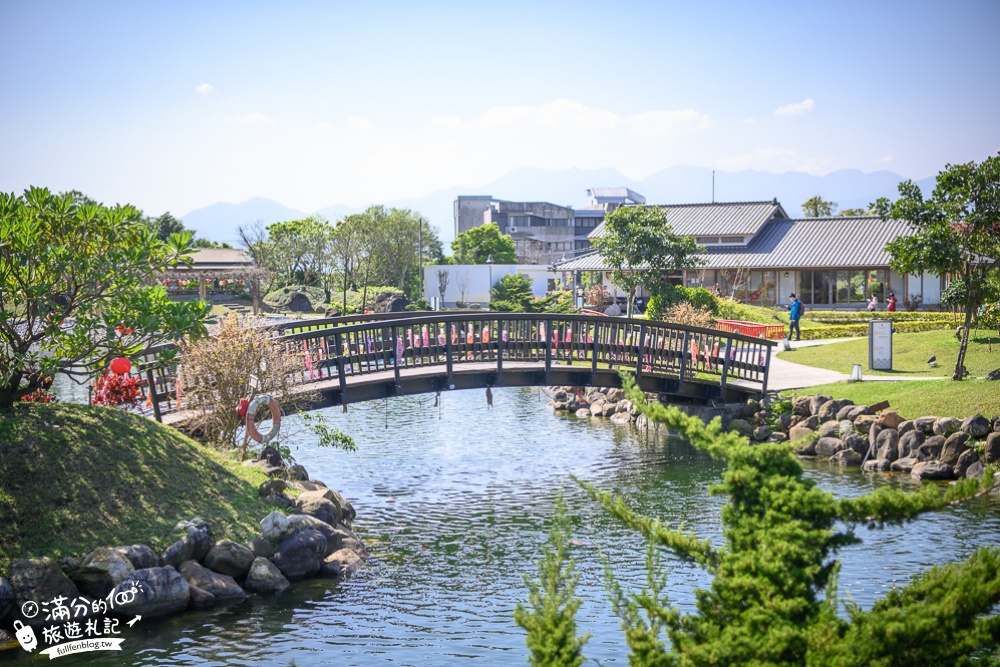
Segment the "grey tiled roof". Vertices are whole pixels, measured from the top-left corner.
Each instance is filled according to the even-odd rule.
[[[667,210],[667,220],[675,233],[682,235],[753,235],[772,217],[787,219],[787,215],[779,203],[772,201],[660,205]],[[595,228],[588,236],[593,239],[603,235],[605,227],[603,223]]]
[[[707,261],[704,267],[721,269],[742,267],[752,269],[805,268],[883,268],[889,266],[890,256],[885,250],[885,245],[897,237],[910,235],[912,231],[905,221],[894,220],[884,221],[877,217],[836,217],[832,218],[783,219],[771,221],[745,246],[712,246],[702,257]],[[566,271],[592,271],[608,269],[597,251],[559,264],[556,268]]]

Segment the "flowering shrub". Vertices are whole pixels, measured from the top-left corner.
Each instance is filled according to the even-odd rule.
[[[58,400],[56,396],[52,394],[46,389],[40,388],[29,394],[22,396],[21,400],[25,402],[31,402],[46,403],[55,402]]]
[[[142,382],[137,378],[126,375],[117,375],[110,372],[100,377],[94,382],[92,404],[126,408],[138,406],[142,398],[141,388]]]

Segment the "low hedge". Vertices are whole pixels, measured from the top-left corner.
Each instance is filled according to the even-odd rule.
[[[856,311],[820,311],[810,310],[807,306],[806,318],[826,324],[847,324],[865,322],[874,319],[891,319],[895,322],[908,321],[934,321],[938,322],[951,321],[955,318],[950,312],[898,311],[890,313],[883,310],[878,312]]]
[[[803,340],[817,340],[834,338],[859,337],[865,337],[868,333],[868,323],[862,323],[846,325],[833,325],[801,329]],[[952,328],[950,322],[934,321],[894,321],[893,326],[896,333],[911,333]]]

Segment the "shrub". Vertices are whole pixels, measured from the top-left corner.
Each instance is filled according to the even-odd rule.
[[[608,289],[603,284],[594,284],[588,288],[585,294],[585,305],[592,308],[598,308],[602,310],[607,304],[611,302],[613,297]]]
[[[192,425],[206,440],[229,446],[237,446],[236,435],[244,420],[237,412],[240,400],[258,394],[272,394],[286,409],[309,400],[309,394],[290,392],[305,369],[303,347],[291,348],[275,343],[269,331],[251,318],[231,315],[222,319],[214,335],[183,347],[181,351],[182,365],[179,370],[185,395],[194,414]],[[250,387],[251,376],[256,377],[256,390]]]
[[[908,297],[904,297],[903,302],[904,308],[909,311],[916,311],[920,306],[922,302],[922,296],[914,294],[910,294]]]
[[[97,378],[93,386],[93,396],[91,400],[91,404],[123,408],[134,407],[138,406],[142,400],[141,381],[133,376],[116,374],[111,372],[107,373]]]
[[[305,294],[314,310],[318,308],[322,308],[326,302],[326,294],[322,288],[304,285],[289,285],[268,293],[263,300],[266,305],[273,308],[284,308],[290,304],[293,294],[300,293]]]
[[[517,273],[503,275],[491,288],[491,310],[498,310],[498,304],[511,307],[511,310],[504,312],[532,312],[531,303],[534,298],[532,290],[533,281],[528,275]]]
[[[664,314],[664,321],[686,326],[709,328],[714,325],[714,320],[712,314],[708,308],[704,307],[697,307],[690,303],[684,302],[670,307]]]
[[[362,313],[366,310],[372,311],[378,294],[389,292],[401,293],[401,290],[392,286],[369,286],[366,291],[362,290],[357,291],[349,300],[348,305],[350,312],[355,313]]]

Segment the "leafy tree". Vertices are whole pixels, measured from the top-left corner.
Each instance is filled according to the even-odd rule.
[[[711,491],[729,497],[722,510],[723,543],[719,545],[635,512],[620,499],[580,482],[605,510],[642,534],[646,539],[712,574],[710,589],[696,591],[695,613],[683,614],[662,595],[662,577],[651,564],[648,589],[629,598],[636,604],[622,616],[630,649],[629,665],[684,665],[693,667],[731,665],[843,666],[974,665],[976,651],[995,651],[1000,640],[1000,616],[988,613],[1000,600],[1000,549],[983,547],[963,562],[933,568],[915,576],[909,585],[892,591],[866,612],[853,603],[846,603],[847,619],[839,615],[837,551],[860,541],[855,531],[857,525],[876,527],[903,523],[923,512],[940,509],[981,492],[994,482],[991,469],[982,480],[965,479],[946,489],[930,483],[911,493],[888,487],[860,496],[838,499],[805,476],[788,443],[752,443],[736,433],[723,431],[719,417],[707,425],[673,406],[648,404],[630,376],[622,376],[628,398],[652,421],[663,424],[697,448],[728,464],[721,483]],[[612,587],[612,601],[623,599]],[[649,620],[638,617],[641,609]]]
[[[268,237],[272,247],[271,264],[283,282],[287,284],[298,284],[313,285],[321,281],[321,277],[326,273],[329,259],[328,246],[332,228],[322,217],[309,217],[304,219],[273,223],[267,226]]]
[[[76,204],[71,195],[54,196],[46,189],[30,188],[21,196],[0,192],[0,407],[8,406],[36,389],[59,372],[83,382],[103,371],[111,357],[133,354],[148,346],[205,334],[210,308],[203,302],[180,302],[168,298],[165,288],[154,279],[158,273],[178,264],[190,262],[191,232],[174,234],[162,241],[143,223],[140,211],[129,205],[104,206],[90,203]]]
[[[802,206],[803,215],[808,218],[815,217],[825,217],[834,215],[838,203],[824,200],[818,194],[805,201]]]
[[[935,188],[929,199],[925,200],[918,186],[909,180],[899,185],[900,199],[894,202],[882,197],[873,206],[883,220],[892,218],[906,221],[914,234],[900,237],[885,245],[891,256],[890,266],[902,274],[929,271],[941,275],[949,274],[966,286],[964,330],[952,380],[961,380],[972,317],[984,297],[984,289],[1000,266],[995,261],[1000,255],[1000,156],[991,156],[979,164],[948,165],[938,174]]]
[[[233,249],[232,245],[226,242],[211,241],[203,238],[194,238],[192,246],[193,248],[204,249]]]
[[[848,208],[840,211],[839,214],[840,216],[851,217],[858,217],[871,216],[875,214],[869,209],[857,208]]]
[[[574,594],[579,578],[575,571],[575,563],[569,556],[570,530],[570,519],[562,496],[558,496],[554,506],[554,516],[548,544],[542,548],[542,557],[537,564],[539,581],[535,582],[524,576],[529,590],[529,607],[519,602],[514,611],[515,622],[528,633],[526,642],[531,654],[529,663],[535,667],[579,667],[583,662],[582,650],[590,635],[577,636],[575,617],[581,603]]]
[[[154,233],[160,241],[164,241],[173,234],[185,231],[185,228],[181,220],[177,219],[168,212],[167,212],[156,218],[145,218],[144,222]]]
[[[654,206],[626,206],[617,209],[605,217],[605,232],[595,243],[605,261],[612,267],[612,280],[629,293],[627,316],[633,315],[635,291],[639,286],[644,285],[652,292],[660,282],[664,273],[694,268],[703,262],[697,255],[699,249],[692,237],[682,237],[673,233],[664,209]]]
[[[516,248],[512,237],[501,233],[496,223],[488,223],[468,230],[459,234],[452,244],[453,256],[457,264],[485,264],[491,255],[496,264],[515,264],[517,260]]]
[[[519,273],[503,275],[491,288],[491,310],[503,312],[532,312],[532,303],[534,296],[532,289],[533,282],[529,275]]]

